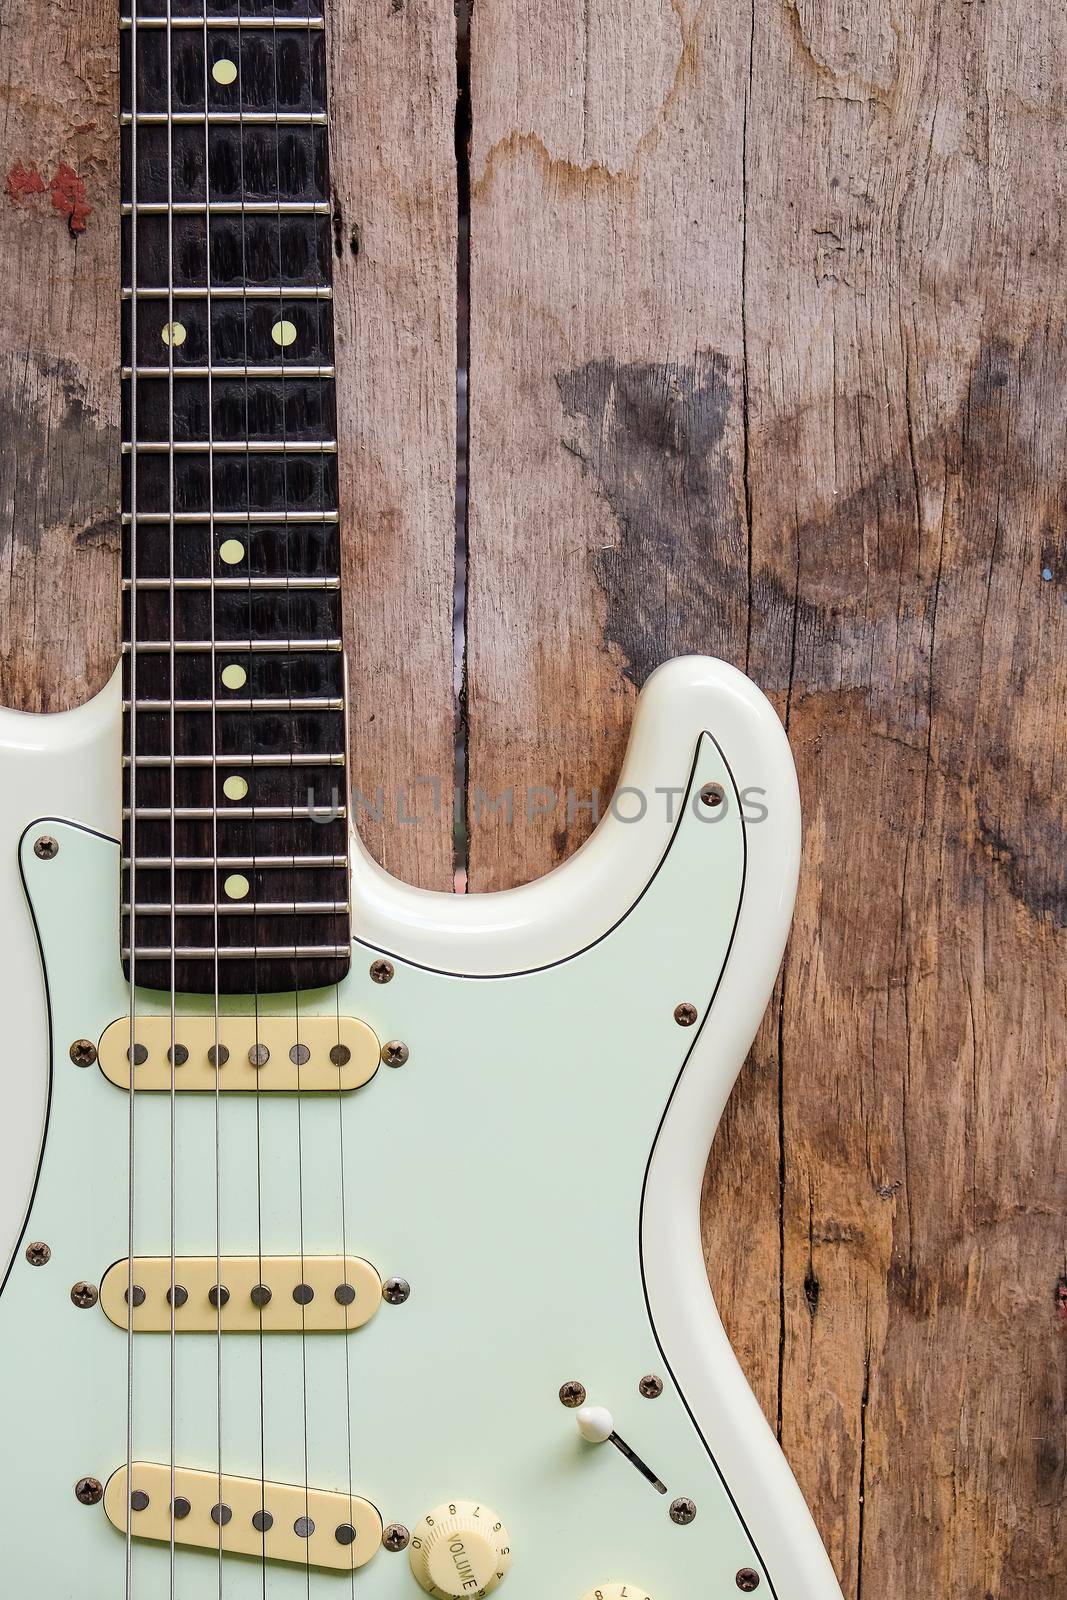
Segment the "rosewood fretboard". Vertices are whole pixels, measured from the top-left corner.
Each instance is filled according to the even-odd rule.
[[[344,677],[341,634],[331,286],[331,240],[323,20],[307,3],[212,3],[208,15],[187,0],[143,0],[136,17],[122,16],[122,130],[124,662],[124,774],[123,959],[138,985],[189,992],[254,993],[320,986],[340,979],[349,963]]]

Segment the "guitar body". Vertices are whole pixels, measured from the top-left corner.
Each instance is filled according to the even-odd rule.
[[[117,681],[86,707],[50,719],[0,713],[0,853],[5,931],[2,1235],[7,1274],[0,1300],[0,1499],[6,1588],[62,1600],[328,1597],[354,1588],[368,1600],[418,1595],[407,1549],[374,1548],[354,1576],[314,1564],[329,1526],[307,1539],[308,1559],[234,1553],[170,1545],[168,1538],[125,1536],[102,1503],[80,1504],[74,1484],[123,1472],[129,1459],[356,1496],[413,1532],[430,1509],[474,1501],[506,1524],[503,1593],[513,1600],[580,1600],[593,1593],[705,1600],[751,1589],[786,1600],[836,1600],[838,1586],[799,1492],[733,1356],[705,1284],[697,1206],[708,1145],[774,983],[791,913],[800,847],[797,790],[788,746],[771,707],[746,679],[722,663],[687,657],[659,670],[644,691],[615,809],[575,858],[541,881],[502,895],[438,896],[394,883],[354,845],[352,967],[336,989],[260,997],[259,1017],[350,1016],[409,1053],[348,1094],[134,1093],[133,1256],[256,1258],[356,1256],[411,1291],[348,1332],[310,1331],[128,1332],[70,1293],[130,1256],[130,1092],[69,1054],[74,1040],[97,1042],[131,1007],[119,956],[120,713]],[[568,1383],[580,1384],[631,1453],[581,1436],[598,1418],[559,1399]],[[136,1016],[170,1015],[170,996],[142,990]],[[174,1029],[211,1003],[179,994]],[[252,1002],[228,995],[226,1012],[248,1015]],[[35,1242],[51,1252],[39,1266],[26,1257]],[[34,853],[42,835],[59,845],[51,856]],[[126,1437],[132,1347],[132,1438]]]

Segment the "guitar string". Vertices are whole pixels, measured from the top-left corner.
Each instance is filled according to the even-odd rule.
[[[216,1389],[216,1412],[218,1504],[222,1505],[223,1412],[222,1407],[223,1371],[222,1327],[221,1084],[219,909],[220,882],[218,836],[218,791],[220,779],[218,763],[216,613],[215,490],[214,430],[214,342],[212,290],[211,225],[210,53],[207,0],[203,0],[203,24],[202,33],[204,134],[203,138],[205,221],[204,229],[205,327],[205,362],[207,374],[206,420],[208,449],[207,491],[208,495],[208,539],[210,646],[211,827],[212,945],[214,1078],[213,1115],[215,1178]],[[220,1510],[218,1526],[218,1586],[222,1594],[222,1547],[224,1526]]]
[[[137,884],[137,720],[138,680],[137,662],[139,593],[138,532],[139,520],[137,456],[138,418],[138,292],[139,288],[138,227],[138,3],[133,0],[131,11],[129,74],[131,113],[129,149],[130,157],[129,271],[130,449],[128,458],[130,582],[129,596],[130,646],[128,670],[129,814],[126,833],[129,855],[129,903],[128,922],[129,956],[128,1138],[127,1297],[127,1353],[126,1494],[124,1569],[125,1600],[131,1600],[133,1563],[131,1488],[134,1428],[134,1351],[133,1328],[135,1211],[136,1034]]]
[[[334,986],[335,1043],[338,1053],[337,1070],[339,1197],[341,1233],[342,1282],[347,1283],[347,1199],[345,1177],[345,1096],[343,1088],[344,1063],[341,1057],[341,988],[339,983]],[[344,1303],[344,1404],[349,1524],[354,1527],[352,1435],[351,1330],[351,1304]],[[336,322],[331,305],[320,300],[316,306],[317,353],[319,365],[330,365],[336,373]],[[346,759],[342,768],[341,795],[346,811],[344,835],[347,854],[348,836],[347,803],[350,781],[348,766],[348,699],[344,659],[342,655],[342,735],[340,743]],[[329,89],[329,42],[332,36],[324,25],[322,51],[323,108],[327,116],[326,150],[329,163],[330,96]],[[314,64],[315,46],[309,1],[309,22],[307,38],[308,105],[314,109]],[[329,383],[319,379],[319,405],[320,427],[324,427],[325,398],[330,391]],[[338,580],[342,569],[340,524],[339,519],[334,546]],[[331,426],[336,440],[338,411],[335,378],[332,382],[333,400]],[[335,489],[335,506],[340,511],[340,458],[338,454]],[[320,510],[326,510],[324,475],[320,480]],[[349,1572],[350,1596],[355,1597],[355,1566]],[[345,867],[346,901],[351,902],[348,871]],[[324,325],[331,330],[329,349],[323,336]],[[349,912],[348,937],[351,943],[351,916]],[[326,168],[332,178],[332,166]]]
[[[177,968],[176,863],[177,858],[175,733],[176,727],[175,578],[176,549],[175,496],[176,490],[174,404],[175,355],[174,270],[173,60],[172,0],[168,0],[165,36],[167,215],[167,296],[168,530],[168,679],[170,706],[169,724],[170,856],[169,885],[170,972],[169,1015],[169,1133],[170,1189],[169,1247],[170,1251],[169,1372],[170,1504],[173,1509],[175,1477],[176,1386],[175,1278],[176,1218],[176,991]],[[168,1555],[170,1598],[175,1594],[176,1563],[174,1517],[171,1510]]]
[[[285,303],[283,280],[282,173],[277,7],[271,9],[271,29],[275,162],[275,210],[278,274],[278,317],[277,330],[281,375],[278,388],[282,451],[282,501],[284,517],[286,650],[285,661],[290,753],[295,750],[295,715],[293,709],[293,678],[291,557],[291,529],[288,521],[290,481],[286,382]],[[303,1097],[301,1091],[300,964],[298,955],[299,923],[295,910],[293,914],[293,984],[294,1044],[290,1056],[296,1068],[296,1123],[300,1283],[305,1283],[305,1239],[303,1149]],[[303,1405],[304,1513],[306,1523],[310,1525],[307,1412],[306,1306],[300,1301],[301,1384]],[[308,1600],[311,1592],[310,1542],[307,1541],[304,1562]],[[297,870],[294,865],[289,874],[292,905],[297,904]],[[295,769],[289,768],[289,794],[295,798]],[[319,453],[320,483],[323,459]]]
[[[249,296],[250,266],[247,231],[245,152],[244,141],[246,33],[244,29],[242,3],[238,0],[234,35],[238,72],[238,172],[242,209],[240,214],[241,312],[241,335],[239,343],[243,359],[243,408],[246,436],[250,411],[249,362]],[[259,960],[259,872],[256,828],[253,820],[246,823],[253,909],[250,919],[253,980],[254,1039],[257,1052],[260,1046]],[[246,448],[244,482],[244,556],[246,615],[249,641],[253,632],[252,455]],[[257,1067],[254,1094],[255,1113],[257,1281],[263,1283],[262,1095]],[[258,1310],[257,1350],[259,1407],[260,1509],[266,1508],[266,1450],[265,1425],[266,1361],[262,1306]],[[266,1526],[261,1528],[260,1560],[262,1597],[266,1600],[267,1586]],[[255,713],[250,709],[247,715],[248,754],[251,759],[255,742],[254,729]],[[249,700],[251,705],[254,687],[249,670]],[[249,773],[255,772],[250,758]]]
[[[346,1434],[348,1477],[348,1501],[349,1523],[354,1526],[351,1387],[350,1344],[350,1303],[344,1303],[344,1358]],[[341,1281],[347,1283],[347,1233],[344,1128],[345,1097],[342,1084],[344,1063],[338,1056],[338,1138],[340,1185],[341,1246],[344,1277]],[[335,1030],[337,1045],[340,1046],[340,984],[335,986]],[[350,1593],[354,1600],[355,1588],[355,1567],[350,1570]]]

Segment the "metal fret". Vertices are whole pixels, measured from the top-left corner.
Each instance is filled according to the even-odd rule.
[[[154,523],[168,525],[172,523],[228,524],[243,523],[337,523],[340,514],[335,510],[316,511],[178,512],[173,513],[145,511],[136,513],[136,520],[141,523]],[[124,525],[134,521],[134,514],[123,511],[121,518]]]
[[[204,113],[189,111],[172,112],[139,112],[136,116],[137,125],[186,125],[223,124],[227,125],[282,126],[304,125],[326,126],[326,113],[214,111]],[[129,127],[135,119],[131,112],[121,112],[120,123]]]
[[[250,285],[246,286],[176,286],[172,291],[169,287],[147,286],[137,289],[137,298],[169,300],[172,294],[175,299],[181,298],[234,299],[238,300],[253,299],[317,299],[330,300],[333,296],[332,285],[275,286]],[[122,299],[129,300],[134,297],[132,286],[123,286]]]
[[[122,579],[122,588],[126,593],[133,589],[157,592],[172,589],[202,591],[218,589],[230,591],[337,591],[340,587],[340,581],[337,577],[323,578],[266,578],[250,576],[239,578],[140,578],[134,581]]]
[[[123,643],[122,653],[127,653],[133,648],[140,652],[168,654],[172,651],[181,654],[203,653],[208,654],[280,653],[301,652],[339,652],[342,648],[341,638],[315,639],[295,639],[287,637],[255,640],[217,638],[213,641],[167,640],[146,640],[140,637],[134,645]],[[219,700],[220,708],[229,702]]]
[[[166,202],[137,202],[136,207],[130,202],[123,202],[120,209],[123,217],[135,213],[139,215],[196,215],[213,214],[236,215],[329,215],[332,209],[329,201],[289,201],[267,201],[245,202],[203,202],[183,201],[170,204]],[[180,294],[181,290],[176,286],[175,293]]]
[[[173,865],[180,870],[219,870],[235,868],[250,868],[267,870],[282,869],[316,869],[347,868],[349,864],[347,855],[329,855],[319,856],[295,855],[197,857],[180,856],[174,858]],[[170,857],[137,856],[136,861],[137,867],[151,869],[170,868],[172,862]],[[131,866],[129,855],[122,858],[123,867]]]
[[[301,711],[340,711],[344,709],[344,699],[335,697],[306,697],[300,698],[236,699],[217,704],[211,700],[137,699],[136,710],[191,712],[273,711],[278,712]],[[121,707],[125,711],[130,710],[130,701],[124,700]]]
[[[135,908],[136,916],[170,915],[172,908],[177,916],[247,915],[342,915],[349,911],[348,901],[306,902],[243,902],[198,903],[190,904],[163,902],[139,902]],[[122,910],[127,915],[130,910],[129,904],[124,904]]]
[[[351,946],[347,944],[324,944],[281,947],[204,947],[136,946],[136,959],[147,958],[168,959],[173,954],[177,959],[212,962],[217,955],[219,960],[299,960],[325,956],[339,958],[351,956]],[[128,946],[124,946],[122,952],[123,958],[129,958],[131,952]]]
[[[247,439],[227,441],[123,441],[121,448],[124,454],[135,452],[139,454],[201,454],[214,453],[238,454],[311,453],[335,454],[337,449],[336,441],[300,440],[285,439],[276,441]]]
[[[215,366],[137,366],[137,378],[173,378],[268,379],[326,379],[335,377],[335,368],[331,365],[316,366],[284,365],[257,365]],[[124,367],[121,374],[124,379],[131,377],[131,368]],[[218,449],[218,441],[214,441],[213,448]]]
[[[142,17],[138,15],[136,19],[137,29],[162,30],[169,26],[174,29],[197,30],[204,28],[233,28],[273,30],[322,30],[325,22],[321,16],[299,17],[275,16],[253,17],[244,16]],[[131,30],[134,19],[130,14],[119,17],[119,30],[126,31]]]
[[[257,821],[312,819],[318,813],[328,813],[331,821],[344,819],[347,814],[345,807],[272,806],[248,807],[222,803],[218,806],[186,807],[155,807],[137,806],[138,818],[144,820],[209,820],[215,817],[221,822],[234,820]],[[123,808],[124,820],[130,817],[130,808]]]
[[[319,754],[307,752],[274,755],[258,754],[191,755],[161,756],[137,755],[136,766],[169,769],[172,765],[177,768],[241,767],[250,765],[255,767],[344,766],[347,760],[343,753]],[[122,765],[129,767],[132,759],[125,754]]]

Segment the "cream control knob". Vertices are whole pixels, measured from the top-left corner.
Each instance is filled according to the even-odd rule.
[[[510,1563],[510,1543],[507,1530],[495,1512],[480,1502],[456,1501],[436,1508],[422,1519],[413,1531],[409,1552],[412,1572],[423,1590],[441,1600],[478,1600],[495,1588],[505,1574]]]
[[[584,1596],[582,1600],[651,1600],[643,1588],[638,1585],[616,1582],[601,1585],[591,1590]]]

